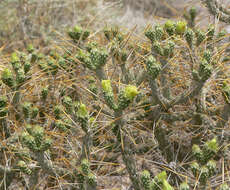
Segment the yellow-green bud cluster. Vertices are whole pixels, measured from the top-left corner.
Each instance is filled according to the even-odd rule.
[[[0,96],[0,117],[4,117],[7,116],[8,112],[7,104],[9,103],[7,103],[8,101],[8,100],[6,96]]]
[[[133,100],[139,92],[138,93],[137,87],[132,85],[127,85],[129,86],[126,86],[124,90],[119,94],[118,99],[118,110],[123,110],[129,106],[129,105]]]
[[[117,106],[114,99],[113,88],[112,90],[111,81],[109,80],[102,80],[102,83],[101,81],[104,97],[107,104],[111,109],[116,110],[117,108]]]
[[[142,172],[140,176],[141,181],[143,186],[145,190],[150,190],[150,182],[151,180],[149,171],[146,170],[142,171]]]
[[[80,26],[76,26],[74,27],[68,31],[68,35],[76,42],[81,39],[84,41],[85,40],[89,37],[90,33],[88,30],[85,30],[80,27]]]
[[[29,170],[29,168],[25,162],[21,160],[19,162],[18,160],[17,166],[19,170],[20,168],[20,171],[26,174],[30,175],[32,172],[30,168]]]
[[[180,190],[189,190],[190,189],[188,184],[185,182],[184,182],[180,184],[179,189]]]
[[[152,79],[154,80],[158,75],[160,73],[161,69],[161,64],[157,62],[155,58],[153,56],[149,56],[145,62],[145,63],[147,67],[147,71],[151,78]]]
[[[50,147],[52,144],[52,139],[46,136],[44,130],[44,128],[40,126],[36,125],[35,126],[27,125],[26,127],[26,131],[21,134],[21,138],[20,138],[23,144],[24,145],[30,149],[30,150],[35,152],[40,151],[45,151],[50,148]]]

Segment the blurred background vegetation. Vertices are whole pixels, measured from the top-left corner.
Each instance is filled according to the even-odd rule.
[[[77,24],[94,30],[95,32],[102,29],[106,25],[114,25],[118,24],[126,29],[132,28],[136,26],[136,30],[140,29],[146,26],[148,23],[165,21],[165,19],[182,17],[187,8],[192,5],[198,7],[201,13],[200,17],[202,21],[209,16],[203,14],[207,13],[202,8],[199,1],[183,0],[164,0],[160,1],[156,0],[80,0],[28,0],[1,0],[0,5],[0,47],[4,47],[4,50],[8,52],[16,48],[19,49],[23,49],[29,42],[41,47],[47,47],[51,42],[55,44],[60,37],[58,34],[63,34],[69,28]]]

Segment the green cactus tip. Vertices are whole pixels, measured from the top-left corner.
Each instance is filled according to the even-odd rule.
[[[77,112],[78,117],[83,118],[87,118],[88,116],[88,112],[85,104],[80,104],[80,105]]]

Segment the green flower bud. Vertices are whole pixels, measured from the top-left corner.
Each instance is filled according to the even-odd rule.
[[[192,47],[194,39],[195,34],[194,33],[192,29],[188,28],[185,33],[185,38],[190,48]]]
[[[40,147],[44,138],[44,128],[37,125],[33,127],[32,131],[32,135],[35,139],[35,140],[37,147]]]
[[[16,52],[15,52],[11,54],[11,60],[10,61],[13,66],[14,66],[15,63],[19,63],[20,61],[20,60]]]
[[[70,114],[73,110],[73,103],[72,99],[68,96],[64,96],[63,100],[62,101],[63,104],[66,110],[66,112]]]
[[[8,103],[8,98],[5,96],[0,96],[0,108],[6,107]]]
[[[106,63],[107,58],[108,56],[108,52],[104,49],[100,49],[100,50],[96,48],[95,48],[91,50],[90,55],[91,62],[95,67],[95,69],[97,69],[104,66]]]
[[[48,94],[49,91],[47,87],[43,87],[45,88],[42,88],[41,93],[41,98],[44,102],[47,98]]]
[[[28,54],[29,53],[33,53],[34,52],[34,48],[32,44],[29,44],[27,47]]]
[[[211,61],[212,55],[210,51],[208,50],[206,50],[203,55],[203,57],[209,64]]]
[[[88,112],[86,107],[85,104],[80,104],[79,108],[77,112],[77,116],[81,118],[88,118]]]
[[[162,190],[174,190],[174,188],[168,183],[166,179],[164,179],[163,182]]]
[[[66,132],[67,130],[67,129],[64,122],[60,120],[58,120],[55,122],[55,126],[62,131]]]
[[[206,166],[202,166],[204,167],[201,167],[200,174],[200,181],[203,185],[204,184],[206,183],[209,176],[209,171],[207,167]]]
[[[30,175],[32,172],[28,167],[24,161],[20,160],[17,164],[17,167],[24,173]]]
[[[156,53],[162,56],[163,56],[163,50],[160,43],[156,41],[156,43],[155,41],[152,45],[152,50]]]
[[[150,182],[151,178],[150,177],[150,173],[146,170],[144,170],[141,174],[140,179],[141,177],[141,181],[145,190],[149,190],[150,188]]]
[[[219,190],[230,190],[230,187],[226,184],[228,183],[223,183],[225,184],[221,184],[218,189]]]
[[[211,40],[212,40],[215,34],[215,29],[214,25],[209,25],[207,33],[207,37],[209,37],[206,39]]]
[[[211,76],[213,69],[212,65],[211,64],[207,64],[209,63],[204,59],[201,63],[199,69],[199,74],[202,78],[203,81],[205,81]]]
[[[203,31],[199,30],[197,30],[196,33],[196,46],[198,46],[205,40],[206,36],[206,35]]]
[[[97,180],[96,176],[92,173],[89,173],[87,177],[89,184],[89,185],[94,186],[96,187],[97,183],[97,181],[95,180]]]
[[[16,74],[16,82],[19,84],[24,82],[26,78],[25,74],[23,69],[19,69]]]
[[[48,60],[47,64],[49,69],[51,72],[51,73],[53,76],[57,74],[58,70],[58,67],[56,63],[52,60]]]
[[[196,162],[192,162],[190,165],[191,170],[194,176],[194,177],[198,177],[199,172],[200,168],[199,164]]]
[[[180,184],[179,190],[189,190],[190,189],[188,184],[185,182],[184,182]]]
[[[176,33],[179,34],[184,34],[184,32],[185,32],[187,27],[187,23],[184,21],[178,21],[176,25]]]
[[[31,136],[33,131],[33,126],[29,124],[27,124],[25,128],[26,128],[26,130]]]
[[[93,64],[92,64],[91,60],[89,56],[90,56],[88,52],[83,52],[85,51],[81,50],[76,54],[76,58],[83,63],[86,68],[87,66],[87,68],[92,70],[96,70],[96,66]]]
[[[218,149],[218,144],[216,138],[213,138],[213,139],[205,143],[204,148],[204,153],[206,160],[208,160],[217,153]]]
[[[145,63],[147,67],[147,71],[151,78],[152,79],[154,80],[158,75],[159,74],[161,70],[161,67],[160,62],[159,64],[153,56],[149,56],[147,60],[146,59]]]
[[[155,42],[156,40],[156,34],[154,30],[151,28],[153,27],[149,28],[145,33],[145,35],[151,42]]]
[[[46,137],[43,141],[40,148],[40,151],[45,151],[49,149],[52,145],[53,142],[51,138],[50,137]]]
[[[198,145],[194,144],[192,147],[192,152],[195,157],[197,160],[197,161],[202,162],[204,158],[203,156],[203,152],[202,151]]]
[[[168,20],[165,24],[164,26],[165,30],[169,35],[173,35],[175,31],[175,23],[173,21],[169,20]]]
[[[209,175],[210,177],[214,175],[216,171],[217,167],[216,169],[216,161],[212,160],[209,160],[207,164],[206,165],[209,171]]]
[[[164,34],[164,29],[162,28],[163,27],[157,24],[154,28],[155,28],[155,36],[156,40],[160,41],[162,38]]]
[[[36,144],[34,137],[30,135],[26,132],[24,132],[24,134],[23,132],[21,136],[22,142],[22,143],[28,147],[30,149],[34,151],[38,150],[37,149]]]
[[[31,103],[29,102],[24,102],[22,106],[22,110],[26,120],[27,119],[31,116],[30,115],[32,110],[31,109]]]
[[[25,74],[29,72],[31,68],[31,66],[30,62],[25,62],[24,65],[24,70]]]
[[[7,68],[3,70],[1,78],[4,84],[5,84],[10,87],[14,87],[15,83],[12,72]]]
[[[197,15],[197,9],[194,7],[192,7],[189,11],[189,13],[192,21],[193,23]]]
[[[63,111],[63,107],[60,105],[58,105],[54,107],[54,114],[56,119],[61,119],[61,114],[63,113],[62,109]]]
[[[88,160],[87,159],[83,159],[81,162],[81,166],[82,172],[86,175],[88,175],[90,170],[90,164]]]

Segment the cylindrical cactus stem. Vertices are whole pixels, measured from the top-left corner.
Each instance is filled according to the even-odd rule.
[[[197,47],[205,40],[206,36],[205,32],[204,32],[200,30],[196,30],[196,45]]]
[[[142,170],[140,177],[142,184],[144,188],[144,190],[150,190],[150,185],[151,179],[149,171],[145,170],[143,172]]]
[[[193,46],[194,39],[195,35],[192,29],[188,28],[185,32],[185,39],[187,42],[190,48],[194,47]]]
[[[123,110],[128,107],[131,102],[132,102],[135,97],[139,92],[138,93],[137,87],[136,87],[132,85],[128,85],[119,95],[118,100],[118,110]]]
[[[31,175],[32,171],[29,169],[27,165],[24,161],[20,160],[17,164],[17,166],[20,170],[21,171],[26,174],[29,175]]]
[[[189,190],[190,189],[188,184],[186,183],[188,182],[184,182],[180,184],[179,189],[180,190]]]
[[[225,183],[221,184],[218,188],[218,190],[230,190],[230,188],[227,183]]]
[[[111,84],[111,81],[109,80],[102,80],[102,83],[101,81],[104,97],[106,102],[109,107],[110,108],[114,110],[118,109],[117,108],[117,106],[115,102],[113,91]]]
[[[154,80],[159,74],[161,70],[161,65],[160,63],[156,61],[155,57],[151,56],[149,56],[145,62],[147,69],[147,71],[149,75],[151,78],[152,79]]]
[[[4,84],[5,84],[11,88],[13,88],[15,86],[15,82],[12,71],[10,69],[6,68],[7,69],[4,69],[2,73],[1,78]]]

